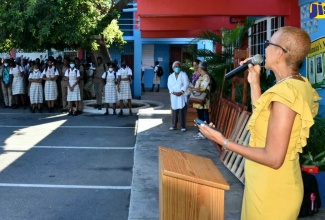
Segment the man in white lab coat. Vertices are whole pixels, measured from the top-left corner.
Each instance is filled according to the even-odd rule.
[[[189,84],[189,80],[187,75],[185,72],[181,71],[181,64],[179,61],[175,61],[172,66],[174,72],[168,76],[168,87],[170,95],[171,100],[172,116],[172,127],[169,128],[169,130],[176,130],[178,121],[180,118],[180,127],[182,132],[186,132],[186,123],[187,101],[187,96],[183,93],[186,91]]]

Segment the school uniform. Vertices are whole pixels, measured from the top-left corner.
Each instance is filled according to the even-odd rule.
[[[80,73],[78,69],[74,68],[68,68],[65,73],[65,77],[68,77],[68,82],[71,88],[75,83],[76,83],[78,79],[76,78],[80,77]],[[80,101],[81,99],[80,91],[78,83],[74,88],[73,91],[70,91],[69,87],[68,89],[67,100],[68,102],[73,101]]]
[[[43,87],[41,82],[31,82],[29,91],[30,101],[31,104],[38,104],[43,103]],[[42,79],[42,75],[41,71],[37,70],[39,71],[34,71],[30,73],[29,78],[30,79]]]
[[[56,100],[58,96],[58,92],[57,85],[56,81],[50,81],[46,80],[44,88],[45,98],[46,101],[49,101]],[[51,68],[49,67],[45,68],[42,74],[44,78],[44,76],[47,78],[54,78],[55,76],[59,76],[59,73],[57,69],[53,66]]]
[[[13,76],[12,87],[12,94],[15,95],[21,95],[25,94],[24,79],[24,75],[23,75],[21,67],[17,65],[16,67],[10,69],[10,70],[9,74]]]
[[[115,73],[114,71],[110,72],[111,71],[107,71],[103,73],[102,77],[105,81],[106,79],[105,89],[105,93],[104,102],[107,103],[116,103],[117,101],[117,95],[116,82]]]
[[[130,76],[132,76],[132,70],[128,67],[126,66],[125,70],[122,66],[120,69],[119,69],[116,75],[117,77],[121,76],[120,85],[119,83],[120,90],[121,91],[117,93],[118,97],[118,100],[123,100],[132,99],[130,84],[130,82],[129,80],[125,81],[122,79],[126,79]]]

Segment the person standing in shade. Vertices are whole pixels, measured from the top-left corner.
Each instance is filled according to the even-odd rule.
[[[12,94],[14,98],[15,102],[14,109],[19,108],[19,100],[24,109],[26,108],[25,105],[25,100],[24,95],[25,93],[24,76],[23,70],[20,65],[16,64],[17,63],[13,60],[11,60],[11,64],[10,73],[12,84]]]
[[[97,109],[100,110],[102,109],[102,104],[103,88],[104,86],[102,78],[103,73],[107,71],[107,65],[103,63],[102,57],[97,57],[97,67],[94,73],[94,80],[93,78],[95,92],[96,94],[96,104],[95,108],[99,108]]]
[[[200,76],[195,82],[195,84],[194,88],[189,89],[193,92],[207,93],[206,98],[203,105],[195,103],[193,103],[193,109],[194,107],[197,111],[197,115],[200,120],[204,121],[208,124],[210,123],[209,118],[210,98],[210,85],[209,87],[210,82],[210,78],[208,74],[207,62],[199,62],[197,71],[199,72]],[[204,135],[202,135],[200,131],[193,137],[196,139],[205,139]]]
[[[4,107],[4,108],[8,108],[12,107],[12,80],[10,76],[10,60],[6,59],[5,61],[4,59],[4,63],[0,73],[1,84],[3,97],[5,106]]]
[[[80,76],[79,81],[80,97],[81,97],[80,101],[78,105],[78,114],[81,114],[83,112],[83,108],[84,92],[84,80],[85,72],[84,67],[85,66],[81,65],[80,60],[77,56],[75,59],[75,67],[79,70]]]
[[[119,102],[120,110],[119,115],[123,115],[123,109],[124,105],[123,101],[126,100],[127,100],[129,109],[129,114],[132,115],[132,105],[131,100],[132,98],[130,85],[131,81],[132,74],[132,70],[126,65],[126,61],[124,60],[121,67],[118,71],[116,75],[117,77],[117,94]]]
[[[281,219],[286,220],[297,219],[303,199],[304,189],[299,159],[300,154],[307,143],[311,127],[314,123],[314,118],[318,112],[320,98],[307,79],[299,74],[299,67],[310,51],[311,43],[309,34],[300,28],[285,26],[276,31],[270,39],[265,42],[265,68],[274,72],[276,79],[276,84],[262,93],[260,81],[261,66],[248,64],[249,73],[247,78],[251,89],[251,102],[253,106],[252,116],[246,127],[250,132],[249,146],[244,146],[228,139],[219,132],[206,125],[199,125],[200,131],[209,139],[223,146],[224,150],[232,151],[245,157],[245,187],[242,205],[241,220],[248,220],[254,219],[269,220]],[[247,62],[252,58],[248,58],[240,64]]]
[[[44,70],[42,74],[43,76],[43,80],[45,80],[44,93],[45,91],[45,101],[47,101],[49,112],[54,112],[54,103],[58,96],[58,93],[56,81],[59,75],[59,73],[55,66],[53,65],[55,60],[49,59],[47,63],[48,64],[46,68]]]
[[[63,69],[64,64],[62,60],[62,56],[61,55],[56,58],[55,66],[59,73],[59,74],[58,78],[56,82],[57,82],[58,93],[58,97],[57,102],[59,107],[60,106],[62,110],[63,105],[62,100],[62,92],[61,85],[62,79],[64,75],[64,72],[62,72],[62,67]],[[33,69],[33,66],[32,67]]]
[[[106,111],[104,114],[104,115],[108,115],[109,113],[108,109],[109,109],[111,103],[113,106],[113,115],[116,115],[116,106],[117,98],[116,79],[115,72],[112,64],[109,64],[109,66],[108,71],[104,72],[102,76],[105,86],[105,94],[104,101],[106,104]]]
[[[39,64],[34,64],[31,72],[29,75],[30,89],[29,96],[30,94],[30,100],[31,108],[32,113],[35,113],[35,108],[37,107],[38,110],[41,114],[41,106],[43,102],[43,94],[42,77],[42,73],[39,68]]]
[[[185,72],[181,71],[181,64],[179,61],[175,61],[172,66],[174,72],[173,73],[169,75],[167,84],[170,95],[172,112],[172,126],[168,129],[171,130],[176,130],[177,128],[178,121],[180,121],[181,132],[185,132],[186,130],[186,124],[187,102],[187,96],[184,95],[184,93],[187,89],[189,84],[189,80],[187,75]]]
[[[69,66],[70,64],[70,68],[65,72],[65,76],[68,82],[68,91],[67,100],[69,103],[69,115],[74,115],[74,116],[78,114],[78,108],[79,102],[81,99],[80,94],[79,83],[80,73],[78,69],[76,68],[75,67],[75,62],[72,60],[71,60]],[[73,111],[74,103],[77,111]]]
[[[143,94],[145,91],[145,85],[144,82],[145,84],[144,77],[145,69],[143,65],[141,63],[141,84]]]
[[[60,78],[61,78],[60,84],[61,84],[62,103],[62,107],[61,112],[68,112],[68,104],[67,100],[68,86],[68,82],[66,77],[64,77],[66,70],[70,68],[69,67],[70,59],[67,57],[65,57],[63,61],[63,65],[61,70],[61,74],[62,74]]]
[[[158,71],[159,65],[159,61],[155,61],[154,71],[154,75],[152,89],[149,91],[154,92],[154,88],[156,84],[157,86],[156,92],[159,92],[160,84],[160,80],[161,76],[160,78],[157,73]]]

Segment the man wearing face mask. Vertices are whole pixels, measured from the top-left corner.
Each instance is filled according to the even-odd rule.
[[[12,106],[12,87],[11,85],[12,81],[10,75],[10,69],[9,62],[10,62],[7,58],[4,62],[3,66],[1,66],[0,71],[0,75],[2,92],[5,105],[4,108],[8,108]]]
[[[179,61],[175,61],[172,66],[174,72],[173,73],[169,75],[167,83],[170,95],[172,112],[172,126],[168,129],[171,130],[176,130],[178,121],[180,121],[180,123],[181,131],[184,132],[186,131],[186,123],[187,101],[187,96],[183,94],[186,91],[189,84],[189,80],[187,75],[185,72],[181,71],[181,64]],[[180,116],[180,120],[179,119]]]
[[[107,65],[105,64],[103,64],[102,57],[97,57],[97,67],[94,73],[94,80],[93,78],[95,92],[96,94],[96,104],[95,108],[99,108],[97,109],[100,110],[102,109],[102,104],[103,88],[104,86],[102,78],[103,73],[107,71],[108,69]]]

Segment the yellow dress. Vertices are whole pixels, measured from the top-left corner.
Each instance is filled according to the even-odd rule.
[[[297,219],[303,198],[303,186],[299,161],[299,155],[306,144],[310,128],[314,123],[313,117],[317,115],[319,105],[316,101],[321,99],[305,77],[303,81],[290,78],[273,86],[260,96],[260,98],[254,103],[255,109],[248,125],[251,135],[249,146],[263,148],[265,147],[268,124],[270,113],[269,107],[272,102],[279,102],[289,107],[297,113],[293,126],[286,156],[283,165],[277,170],[265,166],[246,159],[245,164],[245,187],[242,208],[241,220],[293,220]]]

